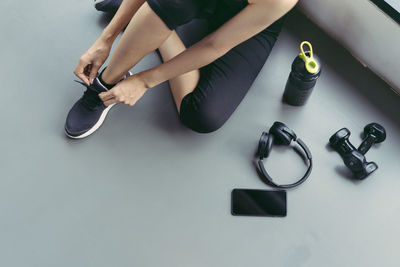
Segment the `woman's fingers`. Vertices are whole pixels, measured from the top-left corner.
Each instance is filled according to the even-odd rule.
[[[113,88],[106,92],[99,93],[99,98],[103,101],[104,105],[108,106],[112,104],[120,102],[128,105],[133,106],[143,95],[147,89],[140,80],[139,78],[135,78],[135,80],[132,76],[117,84]]]
[[[101,64],[99,64],[95,62],[95,63],[92,64],[90,69],[89,76],[88,74],[89,78],[90,84],[92,84],[94,79],[95,79],[99,70],[101,66]]]
[[[100,99],[104,102],[104,101],[111,100],[109,99],[115,98],[114,92],[112,89],[106,92],[103,92],[99,94]]]
[[[110,99],[106,101],[103,101],[103,102],[105,106],[109,106],[110,105],[119,102],[114,98]]]
[[[114,90],[114,88],[106,92],[104,92],[99,94],[100,99],[103,101],[104,105],[108,106],[108,105],[119,102],[126,104],[130,104],[132,102],[133,98],[134,97],[129,97],[122,94],[117,90]]]
[[[133,97],[122,97],[118,98],[114,97],[106,100],[103,100],[104,105],[107,106],[112,105],[110,104],[118,103],[118,102],[132,106],[136,103],[136,99]]]
[[[88,73],[89,73],[91,68],[91,64],[82,59],[80,59],[74,71],[74,74],[85,83],[85,84],[90,85],[89,77]]]

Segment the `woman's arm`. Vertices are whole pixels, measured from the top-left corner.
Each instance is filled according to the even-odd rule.
[[[277,20],[294,7],[298,0],[251,0],[247,6],[235,16],[214,32],[207,36],[196,44],[186,50],[172,59],[158,66],[138,74],[147,89],[153,87],[167,80],[185,73],[202,67],[214,61],[226,53],[235,46],[257,34]]]
[[[74,70],[74,74],[88,85],[91,84],[101,66],[103,65],[109,55],[113,43],[118,35],[145,1],[146,0],[124,0],[113,18],[97,40],[95,42],[81,57],[77,65]]]

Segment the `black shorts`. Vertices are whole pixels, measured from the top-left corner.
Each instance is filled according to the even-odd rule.
[[[200,79],[197,87],[183,98],[180,109],[180,119],[184,125],[200,133],[207,133],[219,129],[230,117],[244,97],[266,61],[281,30],[284,18],[283,17],[258,34],[238,45],[217,60],[200,69]],[[242,0],[147,0],[148,4],[170,29],[173,30],[195,18],[202,18],[207,19],[213,31],[246,7],[247,2]]]
[[[208,20],[214,24],[220,24],[220,25],[232,17],[247,5],[247,0],[174,0],[148,0],[147,3],[172,31],[179,26],[186,24],[195,18],[203,18]],[[229,5],[225,2],[229,1]]]

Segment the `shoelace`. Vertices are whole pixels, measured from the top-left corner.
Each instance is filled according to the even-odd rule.
[[[93,85],[89,85],[89,86],[82,82],[77,80],[73,80],[76,82],[86,87],[87,89],[84,93],[83,97],[82,98],[82,104],[86,107],[91,110],[93,110],[101,104],[102,104],[102,100],[99,98],[98,93],[94,87]]]

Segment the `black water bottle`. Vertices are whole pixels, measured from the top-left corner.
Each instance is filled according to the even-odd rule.
[[[292,64],[290,74],[286,84],[285,90],[283,96],[283,100],[287,103],[291,105],[298,106],[304,105],[307,101],[321,73],[321,67],[320,62],[317,56],[313,55],[312,45],[307,41],[303,41],[300,46],[301,53],[295,59]],[[304,44],[309,46],[309,51],[304,52],[303,48]]]

